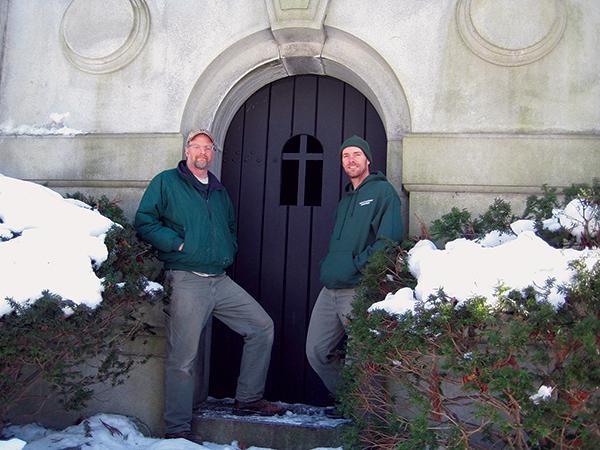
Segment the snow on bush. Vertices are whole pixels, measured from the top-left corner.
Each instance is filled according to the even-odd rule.
[[[60,194],[40,185],[0,175],[0,278],[0,316],[12,311],[6,297],[22,304],[40,298],[44,289],[79,304],[83,303],[94,308],[102,299],[102,280],[96,276],[92,267],[99,267],[107,258],[107,248],[103,241],[106,233],[115,223],[94,210],[63,198]]]
[[[521,291],[530,286],[535,288],[540,299],[544,298],[557,307],[564,303],[565,295],[560,286],[568,284],[575,273],[569,265],[576,260],[582,259],[589,271],[600,258],[600,249],[556,249],[535,234],[535,222],[531,220],[518,220],[511,224],[512,233],[493,231],[478,240],[457,239],[447,242],[444,249],[439,249],[430,240],[421,240],[410,250],[408,262],[410,272],[418,280],[413,295],[417,301],[423,301],[443,290],[445,294],[460,303],[477,296],[484,296],[491,305],[496,302],[498,289],[504,287]],[[574,198],[563,210],[555,209],[551,218],[543,222],[545,228],[552,230],[563,227],[579,240],[585,232],[594,237],[598,230],[598,224],[595,219],[598,215],[597,208]],[[386,299],[373,305],[371,310],[381,309],[398,315],[414,309],[415,302],[409,288],[404,288],[394,294],[389,294]]]

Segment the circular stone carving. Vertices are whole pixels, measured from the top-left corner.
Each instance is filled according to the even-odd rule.
[[[474,54],[491,63],[504,66],[517,66],[529,64],[543,57],[557,45],[564,33],[567,17],[566,8],[562,0],[547,0],[543,2],[537,0],[457,0],[456,17],[459,33],[466,45]]]
[[[95,74],[109,73],[120,69],[128,64],[140,53],[148,38],[150,27],[150,13],[145,0],[72,0],[64,13],[60,29],[60,37],[63,50],[66,57],[74,66],[83,71]]]

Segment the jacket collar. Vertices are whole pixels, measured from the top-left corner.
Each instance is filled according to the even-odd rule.
[[[203,192],[200,181],[192,174],[190,170],[187,166],[186,160],[181,160],[178,164],[177,168],[177,172],[182,178],[193,186],[197,191]],[[223,185],[212,172],[208,171],[208,179],[209,177],[208,189],[209,193],[216,190],[220,190],[225,189]]]
[[[370,173],[355,190],[351,182],[347,183],[344,190],[347,195],[355,193],[368,183],[377,180],[386,180],[384,175],[380,170],[376,173]]]

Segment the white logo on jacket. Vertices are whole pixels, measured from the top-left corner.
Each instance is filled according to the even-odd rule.
[[[374,201],[374,199],[367,199],[369,200],[365,200],[360,202],[359,203],[360,206],[364,206],[368,205]]]

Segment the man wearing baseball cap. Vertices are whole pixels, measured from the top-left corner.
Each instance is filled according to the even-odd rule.
[[[158,258],[164,262],[167,280],[172,290],[166,310],[167,353],[165,364],[165,437],[195,440],[191,432],[192,411],[194,398],[195,370],[201,333],[212,314],[245,339],[236,393],[235,409],[269,415],[283,413],[282,408],[263,399],[264,388],[270,360],[274,333],[272,320],[253,298],[225,274],[225,269],[232,264],[237,249],[236,224],[233,205],[224,187],[208,169],[216,151],[213,138],[208,131],[200,130],[190,132],[186,140],[185,157],[176,168],[159,173],[150,183],[141,200],[135,219],[135,226],[140,236],[158,250]]]
[[[339,382],[342,357],[337,350],[344,336],[352,307],[351,303],[355,295],[355,288],[361,280],[361,272],[372,253],[385,246],[386,241],[400,241],[402,234],[400,200],[396,191],[381,172],[371,175],[369,167],[373,159],[368,142],[357,136],[352,136],[341,144],[341,164],[350,181],[347,185],[335,213],[335,223],[327,254],[320,266],[320,279],[324,286],[319,294],[312,312],[307,335],[306,350],[308,361],[330,392],[335,395]]]

